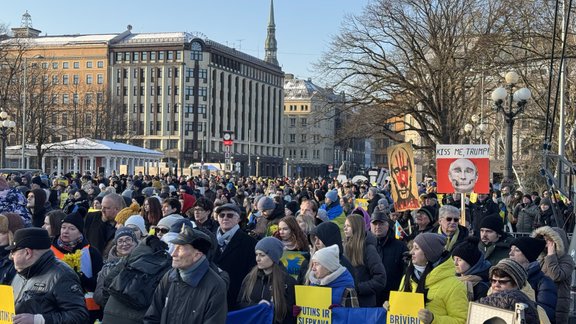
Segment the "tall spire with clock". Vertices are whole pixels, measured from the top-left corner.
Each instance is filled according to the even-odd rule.
[[[265,56],[264,60],[269,63],[278,66],[279,64],[277,58],[277,42],[275,36],[275,30],[274,13],[273,0],[271,0],[269,20],[267,31],[267,35],[265,43]]]

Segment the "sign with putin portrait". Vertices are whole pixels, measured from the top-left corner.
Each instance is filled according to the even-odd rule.
[[[387,153],[388,157],[390,174],[390,186],[391,192],[394,202],[394,207],[397,212],[408,210],[420,209],[418,197],[418,189],[416,180],[416,171],[414,165],[414,157],[412,147],[410,143],[404,143],[398,145],[392,146],[387,149]]]
[[[436,152],[437,176],[437,193],[489,193],[490,170],[489,153],[489,145],[436,145]]]

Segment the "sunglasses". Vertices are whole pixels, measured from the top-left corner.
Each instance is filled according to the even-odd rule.
[[[459,222],[459,219],[461,218],[447,217],[445,218],[447,222],[453,222],[451,221],[458,222]]]
[[[167,228],[160,228],[156,227],[155,231],[156,233],[160,233],[165,234],[169,232],[169,229]]]
[[[234,213],[221,213],[217,216],[220,218],[225,218],[225,217],[230,219],[235,218],[233,217],[237,215]]]
[[[496,284],[497,283],[503,285],[508,283],[511,282],[511,279],[490,279],[490,281],[492,284]]]

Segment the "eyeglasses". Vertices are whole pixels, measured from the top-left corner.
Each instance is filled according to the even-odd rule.
[[[124,239],[118,239],[116,242],[117,245],[128,245],[133,243],[134,242],[132,238],[128,238]]]
[[[490,279],[491,284],[495,284],[497,283],[503,285],[508,283],[511,282],[511,279]]]
[[[169,232],[169,229],[167,228],[162,228],[156,227],[155,232],[156,234],[160,233],[165,234]]]
[[[224,217],[231,219],[235,217],[237,215],[234,213],[221,213],[217,216],[220,218],[226,218]]]
[[[447,222],[453,222],[451,221],[458,222],[459,222],[459,219],[461,218],[447,217],[445,218]]]

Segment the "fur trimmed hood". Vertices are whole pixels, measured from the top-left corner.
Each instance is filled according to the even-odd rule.
[[[567,236],[564,230],[560,228],[555,227],[553,228],[549,226],[544,226],[538,228],[532,232],[531,237],[537,237],[539,236],[545,239],[554,241],[556,248],[556,252],[558,257],[562,256],[566,253],[568,246]],[[547,253],[546,248],[537,259],[541,259],[545,257]]]

